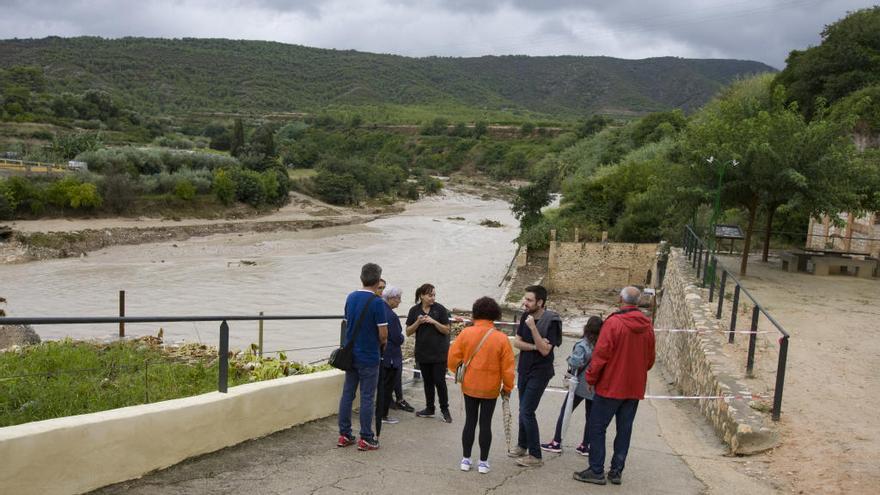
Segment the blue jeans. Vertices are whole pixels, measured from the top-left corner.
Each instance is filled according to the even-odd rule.
[[[552,376],[525,376],[519,375],[517,386],[519,393],[519,431],[517,443],[519,447],[527,449],[530,455],[537,458],[542,458],[540,444],[538,423],[535,413],[544,392]]]
[[[366,366],[355,364],[352,370],[346,371],[342,395],[340,401],[338,415],[339,431],[341,435],[352,435],[351,415],[353,402],[359,385],[360,385],[360,410],[359,414],[360,424],[360,437],[369,440],[373,439],[372,422],[375,410],[374,401],[377,388],[379,373],[379,365]]]
[[[606,450],[606,432],[612,418],[616,418],[616,434],[613,446],[614,450],[610,467],[611,471],[622,472],[625,466],[625,462],[630,444],[632,429],[639,402],[637,399],[616,399],[606,398],[596,394],[593,401],[588,424],[590,445],[589,456],[589,467],[594,474],[602,474],[604,469]]]

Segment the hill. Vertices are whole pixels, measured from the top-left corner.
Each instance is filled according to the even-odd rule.
[[[32,64],[43,68],[48,91],[80,93],[88,89],[104,89],[127,106],[142,111],[175,114],[211,111],[232,112],[268,112],[315,111],[328,106],[392,105],[460,108],[469,107],[485,110],[578,117],[594,113],[630,115],[674,108],[695,109],[709,100],[720,87],[739,77],[775,69],[755,61],[685,59],[668,57],[637,60],[575,56],[538,57],[518,56],[487,56],[475,58],[421,58],[312,48],[273,42],[214,39],[161,39],[139,38],[104,39],[95,37],[51,38],[0,41],[0,68]]]

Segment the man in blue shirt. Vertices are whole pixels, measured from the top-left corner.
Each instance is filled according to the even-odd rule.
[[[359,451],[375,450],[379,448],[379,443],[372,430],[372,422],[375,409],[374,402],[379,376],[379,369],[382,349],[387,341],[388,327],[384,301],[375,294],[381,278],[382,268],[373,263],[367,263],[362,267],[361,274],[362,289],[353,292],[348,295],[345,305],[345,316],[347,324],[344,346],[354,337],[353,352],[353,367],[346,374],[338,413],[339,437],[337,447],[346,447],[355,443],[351,421],[352,406],[358,387],[360,387],[360,438],[357,442]],[[359,328],[354,328],[360,322]]]

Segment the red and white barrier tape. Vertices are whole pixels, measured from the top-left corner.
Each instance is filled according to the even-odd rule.
[[[753,332],[749,330],[736,330],[732,331],[728,330],[725,330],[718,332],[708,330],[688,329],[669,329],[655,328],[654,331],[657,332],[680,333],[723,333],[728,334],[732,333],[737,334],[761,334],[772,333],[769,331],[757,331]]]
[[[735,394],[708,396],[661,395],[645,395],[644,399],[661,400],[723,400],[727,401],[736,399],[739,400],[754,400],[769,399],[770,395],[758,394],[754,394],[746,392]],[[568,392],[568,388],[552,387],[548,386],[544,391],[555,393],[562,393],[564,394]],[[445,377],[447,381],[454,381],[454,376],[447,373]],[[404,371],[415,372],[421,371],[413,368],[403,368]]]

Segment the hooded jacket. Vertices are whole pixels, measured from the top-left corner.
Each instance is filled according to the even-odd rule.
[[[603,325],[589,365],[585,373],[587,383],[594,386],[596,394],[606,398],[621,399],[644,399],[648,370],[652,369],[655,359],[655,339],[653,327],[650,320],[634,306],[622,306],[620,312],[613,314],[606,319]]]

